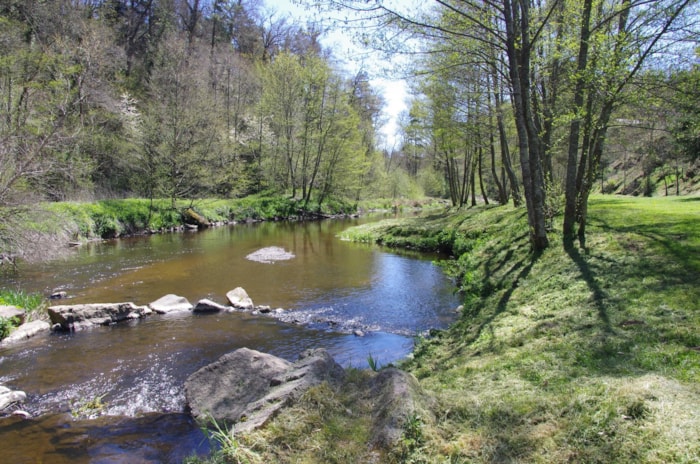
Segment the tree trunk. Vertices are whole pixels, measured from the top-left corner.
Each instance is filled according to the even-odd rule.
[[[563,226],[563,240],[565,248],[570,248],[573,244],[576,215],[577,183],[577,172],[580,131],[585,89],[586,87],[584,75],[588,61],[588,53],[590,33],[590,24],[592,5],[592,0],[584,0],[577,64],[576,81],[574,96],[574,117],[570,123],[565,191],[565,208]]]
[[[520,155],[521,166],[530,233],[530,241],[534,250],[539,251],[545,249],[548,245],[544,212],[545,193],[541,162],[542,156],[541,143],[533,122],[532,109],[530,105],[530,77],[528,71],[530,67],[529,16],[529,2],[504,0],[504,6],[509,75],[513,86],[513,102]]]

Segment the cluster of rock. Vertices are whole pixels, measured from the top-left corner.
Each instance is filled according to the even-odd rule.
[[[275,356],[246,348],[241,348],[225,355],[189,376],[185,384],[186,404],[194,418],[204,423],[214,422],[233,426],[236,433],[246,433],[262,427],[285,408],[291,406],[309,389],[326,381],[334,388],[339,388],[345,378],[345,372],[324,349],[306,350],[294,364]],[[401,439],[407,421],[418,415],[424,420],[434,420],[431,413],[435,406],[435,400],[424,392],[413,375],[395,368],[387,368],[375,373],[359,396],[372,403],[371,408],[372,414],[371,447],[391,447]]]
[[[13,306],[0,306],[0,317],[9,319],[14,318],[18,323],[18,327],[7,337],[0,341],[1,346],[11,345],[48,331],[70,331],[79,330],[95,326],[109,325],[125,321],[143,318],[154,313],[159,314],[188,311],[197,313],[249,311],[255,314],[267,314],[285,312],[281,309],[272,310],[269,306],[256,306],[243,288],[239,287],[230,291],[226,295],[230,305],[222,305],[208,299],[203,299],[193,305],[184,297],[172,294],[165,295],[157,300],[146,305],[140,306],[132,302],[79,304],[67,304],[50,306],[48,310],[49,322],[42,320],[36,320],[29,322],[25,322],[26,315],[24,310]]]
[[[47,308],[53,330],[79,330],[93,326],[108,325],[125,321],[143,318],[154,313],[161,314],[184,312],[204,313],[225,311],[230,312],[243,310],[261,313],[268,313],[272,310],[267,306],[256,306],[243,288],[239,287],[226,293],[230,306],[222,305],[208,299],[203,299],[194,304],[190,303],[187,298],[173,294],[166,295],[144,306],[139,306],[131,302],[64,305],[57,305]]]
[[[185,393],[188,409],[195,419],[205,422],[213,421],[233,425],[237,433],[245,433],[262,427],[285,408],[295,404],[307,390],[326,381],[334,388],[340,388],[346,376],[344,370],[325,349],[307,350],[294,362],[246,348],[242,348],[225,355],[190,375],[185,383]],[[256,306],[245,290],[239,287],[227,293],[228,307],[203,298],[194,306],[184,297],[170,294],[142,307],[130,302],[122,303],[63,305],[50,306],[48,311],[53,330],[77,330],[98,325],[106,325],[141,318],[153,313],[162,314],[186,311],[199,312],[244,311],[270,312],[269,307]],[[388,368],[374,374],[361,396],[372,403],[372,447],[391,447],[401,439],[405,423],[418,412],[424,418],[432,416],[433,400],[423,392],[417,381],[412,375],[394,368]],[[13,414],[28,418],[29,414],[19,408],[27,397],[24,392],[0,386],[0,415]],[[50,324],[42,320],[23,324],[8,339],[12,342],[27,338],[36,333],[49,330]],[[16,308],[1,308],[0,314],[24,321],[24,312]]]

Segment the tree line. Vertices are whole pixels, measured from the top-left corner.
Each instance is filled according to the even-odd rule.
[[[455,205],[475,204],[478,197],[488,203],[487,191],[499,203],[526,204],[533,249],[546,249],[553,216],[562,210],[564,243],[569,247],[576,236],[584,243],[588,199],[601,173],[611,133],[624,124],[642,130],[647,143],[636,147],[649,153],[649,171],[664,158],[697,160],[698,127],[687,102],[698,102],[697,79],[698,3],[690,0],[668,0],[649,2],[645,0],[498,0],[436,0],[420,6],[377,1],[329,0],[315,3],[351,11],[355,18],[374,30],[373,42],[386,53],[410,53],[417,97],[405,119],[403,156],[409,172],[416,172],[418,164],[441,174],[445,181],[446,193]]]
[[[289,192],[305,203],[320,202],[332,195],[357,198],[369,190],[375,176],[383,173],[381,155],[374,148],[375,130],[383,102],[363,70],[350,78],[335,68],[332,54],[319,43],[323,28],[313,23],[300,25],[252,0],[78,0],[34,1],[2,0],[0,4],[0,166],[0,207],[44,200],[70,200],[138,196],[176,199],[208,196],[235,197],[263,191]]]
[[[327,27],[319,23],[297,24],[251,0],[0,0],[0,205],[6,213],[10,207],[40,201],[131,197],[162,198],[236,197],[261,192],[286,193],[308,205],[337,195],[352,199],[428,195],[446,197],[456,206],[490,202],[523,204],[527,210],[533,248],[546,248],[554,214],[564,212],[563,231],[567,244],[585,237],[588,197],[594,188],[610,189],[603,181],[603,171],[621,163],[615,150],[640,152],[645,176],[662,166],[667,189],[681,177],[680,161],[697,161],[700,129],[698,109],[700,73],[693,47],[697,42],[698,3],[691,0],[498,0],[438,0],[415,7],[381,1],[307,0],[305,6],[347,14],[340,27],[362,20],[362,41],[390,53],[409,52],[414,98],[402,121],[401,144],[378,150],[383,101],[364,70],[348,77],[335,66],[333,54],[319,42]]]

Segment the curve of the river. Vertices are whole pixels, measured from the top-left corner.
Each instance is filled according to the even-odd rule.
[[[47,293],[60,288],[68,293],[71,303],[132,301],[143,305],[171,292],[195,301],[205,297],[224,304],[226,292],[238,286],[245,288],[256,304],[284,308],[286,319],[301,322],[292,324],[269,317],[240,313],[156,315],[137,321],[73,333],[47,334],[13,347],[0,349],[0,383],[28,393],[26,408],[37,418],[26,421],[14,417],[0,420],[0,441],[13,444],[3,449],[3,458],[13,462],[178,462],[193,452],[206,452],[208,445],[200,430],[184,412],[183,382],[189,374],[228,352],[244,346],[293,360],[305,349],[324,346],[343,366],[366,367],[369,354],[382,365],[400,359],[410,352],[416,335],[428,329],[445,327],[454,318],[457,301],[452,284],[427,257],[389,253],[378,248],[339,240],[336,233],[361,221],[356,219],[297,223],[267,223],[218,228],[199,232],[124,239],[88,245],[67,258],[25,269],[6,285]],[[98,419],[76,420],[69,414],[83,401],[99,397],[106,406]],[[251,253],[268,246],[280,247],[294,255],[294,259],[264,263],[245,259]],[[361,328],[365,335],[356,337],[348,327]]]

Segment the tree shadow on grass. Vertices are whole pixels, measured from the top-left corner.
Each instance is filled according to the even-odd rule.
[[[591,268],[584,256],[582,256],[578,249],[574,246],[570,246],[565,248],[567,254],[578,268],[581,276],[586,283],[592,295],[593,302],[597,310],[598,316],[603,325],[603,330],[607,333],[612,333],[613,331],[605,303],[608,296],[599,285]]]
[[[486,262],[483,282],[490,282],[481,288],[476,304],[464,312],[462,322],[468,324],[468,322],[477,319],[479,315],[485,308],[484,299],[488,294],[503,288],[506,288],[494,309],[489,315],[483,318],[475,331],[472,326],[462,327],[471,333],[467,338],[463,339],[467,346],[474,341],[478,339],[485,330],[492,330],[492,322],[506,310],[513,294],[523,280],[527,278],[534,266],[541,256],[541,252],[531,252],[514,264],[502,274],[496,283],[491,283],[493,277],[498,272],[509,262],[514,253],[512,246],[528,246],[520,242],[527,241],[528,233],[525,233],[512,242],[505,244],[493,253],[492,257]],[[494,263],[495,257],[504,253],[503,258]]]

